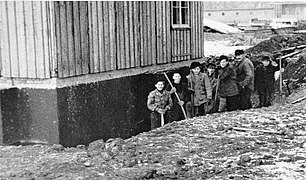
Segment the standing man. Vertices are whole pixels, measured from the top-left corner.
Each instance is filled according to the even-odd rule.
[[[182,82],[181,79],[182,77],[180,73],[178,72],[174,72],[172,77],[173,81],[172,86],[173,84],[173,88],[171,88],[170,84],[167,85],[166,90],[170,92],[173,105],[172,109],[169,111],[170,115],[170,122],[177,121],[185,119],[184,113],[182,111],[181,106],[183,106],[185,110],[185,104],[187,96],[187,83]],[[180,100],[179,102],[175,94],[175,93],[176,92]]]
[[[212,98],[212,93],[211,84],[207,74],[205,73],[200,72],[201,68],[201,64],[198,62],[192,62],[190,67],[191,71],[188,77],[188,89],[191,93],[191,96],[193,96],[193,98],[191,98],[191,109],[195,109],[195,112],[190,112],[190,109],[187,110],[188,117],[193,114],[196,116],[201,116],[206,115],[207,111],[207,106],[211,100]],[[188,103],[187,106],[189,106]]]
[[[252,107],[251,98],[251,94],[254,89],[254,66],[252,62],[248,59],[244,53],[244,50],[239,49],[235,51],[236,61],[236,69],[238,85],[239,89],[240,103],[240,109],[243,110],[249,109]]]

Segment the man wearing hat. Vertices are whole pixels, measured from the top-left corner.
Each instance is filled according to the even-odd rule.
[[[207,104],[211,101],[212,97],[212,90],[210,81],[207,74],[201,72],[201,64],[198,62],[192,62],[190,68],[191,69],[190,73],[188,77],[188,88],[189,92],[191,92],[191,103],[191,107],[192,111],[190,113],[190,108],[187,109],[187,113],[189,117],[195,115],[195,116],[204,115],[207,113]]]
[[[251,98],[251,94],[254,89],[254,66],[252,62],[248,59],[244,53],[244,50],[239,49],[235,51],[236,60],[236,69],[238,85],[239,89],[240,105],[240,109],[242,110],[249,109],[252,107]]]

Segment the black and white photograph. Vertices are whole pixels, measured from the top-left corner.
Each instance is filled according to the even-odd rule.
[[[0,0],[0,180],[7,180],[223,180],[306,180],[306,1],[275,0],[173,1],[58,1]]]

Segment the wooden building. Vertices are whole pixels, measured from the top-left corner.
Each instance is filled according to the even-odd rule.
[[[51,105],[57,108],[62,106],[59,96],[63,93],[68,101],[72,91],[79,88],[85,84],[91,84],[94,88],[96,81],[111,80],[115,77],[121,77],[134,75],[149,68],[186,62],[190,60],[200,60],[203,56],[203,32],[202,28],[203,12],[203,2],[179,1],[175,2],[165,1],[78,1],[0,1],[0,57],[1,75],[0,82],[2,89],[1,99],[2,115],[3,142],[8,143],[22,138],[4,134],[11,133],[6,128],[14,125],[5,122],[12,118],[16,121],[21,121],[16,117],[12,117],[4,111],[11,111],[15,109],[3,109],[7,104],[6,97],[15,93],[14,100],[19,108],[26,106],[29,100],[18,99],[24,93],[33,95],[29,99],[36,99],[35,88],[41,92],[40,103],[47,107],[50,103],[43,93],[51,94],[44,91],[50,89],[53,101]],[[54,132],[55,137],[41,136],[40,132],[34,136],[52,143],[66,143],[61,141],[60,132]],[[59,111],[54,115],[56,120],[54,127],[60,130],[61,122],[66,121]],[[34,119],[42,118],[29,115],[30,121],[40,123]],[[90,138],[81,142],[75,140],[75,143],[87,143],[95,138]],[[26,113],[40,112],[39,108]],[[70,117],[74,114],[73,109],[69,109]],[[112,76],[106,73],[117,74],[121,76]],[[33,135],[23,137],[33,139]],[[110,77],[102,78],[106,74]],[[70,89],[68,92],[64,88]]]

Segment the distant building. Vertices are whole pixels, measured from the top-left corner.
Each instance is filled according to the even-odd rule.
[[[275,10],[276,12],[276,17],[279,18],[296,18],[299,20],[306,20],[306,3],[304,2],[300,2],[302,3],[278,3],[274,6],[276,6]]]
[[[287,18],[296,18],[299,20],[306,20],[306,2],[279,2],[281,3],[273,2],[236,2],[204,2],[204,18],[210,19],[229,24],[236,23],[248,23],[250,20],[255,18],[260,19]]]

